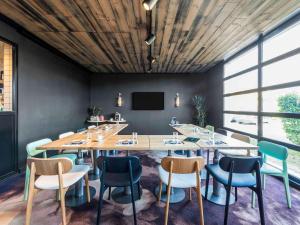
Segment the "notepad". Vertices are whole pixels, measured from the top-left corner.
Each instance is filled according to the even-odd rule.
[[[84,144],[86,144],[86,141],[84,140],[74,140],[68,143],[63,145],[64,146],[78,146]]]
[[[167,145],[181,145],[184,143],[180,140],[176,139],[163,139],[164,144]]]

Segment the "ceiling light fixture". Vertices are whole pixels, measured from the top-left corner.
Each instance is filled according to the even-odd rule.
[[[152,10],[153,6],[154,7],[158,0],[144,0],[143,3],[144,8],[148,11],[148,10]]]
[[[147,45],[151,45],[154,41],[156,38],[157,37],[153,34],[151,32],[145,41]]]

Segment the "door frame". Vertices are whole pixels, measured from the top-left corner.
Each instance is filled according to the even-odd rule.
[[[18,45],[14,42],[11,41],[4,37],[0,36],[0,41],[4,42],[12,46],[12,58],[13,62],[12,75],[12,100],[13,102],[12,107],[12,111],[4,111],[0,112],[0,116],[11,115],[15,116],[14,117],[14,122],[13,127],[14,125],[13,140],[13,157],[14,169],[8,173],[3,175],[0,175],[0,181],[1,181],[10,176],[19,173],[18,156]]]

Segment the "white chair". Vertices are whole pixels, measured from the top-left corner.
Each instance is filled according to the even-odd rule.
[[[231,149],[229,150],[219,150],[220,153],[225,156],[251,156],[251,152],[250,149]],[[250,137],[248,136],[237,133],[233,133],[231,136],[231,138],[233,138],[243,142],[250,143],[251,141]]]
[[[200,225],[204,225],[203,205],[202,201],[201,188],[201,181],[200,172],[202,168],[203,170],[204,164],[204,157],[190,157],[186,158],[178,157],[166,157],[162,159],[159,169],[160,185],[159,189],[158,202],[161,198],[162,188],[163,183],[167,185],[167,199],[165,211],[165,218],[164,225],[167,225],[168,221],[168,216],[170,197],[171,187],[180,188],[189,188],[190,192],[189,193],[189,198],[191,201],[191,189],[194,188],[196,189],[198,203],[199,205],[200,221]]]
[[[70,186],[74,184],[82,178],[84,177],[86,186],[87,201],[90,202],[90,197],[88,177],[89,166],[83,165],[74,165],[70,159],[66,158],[50,158],[46,159],[42,158],[29,158],[27,161],[28,166],[30,169],[29,194],[27,203],[26,214],[26,225],[30,225],[31,216],[32,212],[32,206],[34,194],[39,190],[59,190],[60,198],[60,202],[62,213],[62,224],[66,225],[65,198],[65,194]],[[39,176],[37,180],[35,176]]]

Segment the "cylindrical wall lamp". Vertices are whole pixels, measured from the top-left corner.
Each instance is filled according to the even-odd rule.
[[[175,107],[179,107],[180,106],[180,102],[179,93],[176,93],[175,102]]]
[[[120,107],[121,107],[123,102],[122,101],[122,95],[123,94],[119,93],[117,99],[117,106]]]
[[[156,38],[156,36],[155,35],[151,33],[150,35],[149,33],[149,35],[146,39],[145,41],[147,45],[151,45],[154,41]]]
[[[143,3],[144,8],[147,10],[152,10],[153,6],[154,7],[158,0],[144,0]]]

